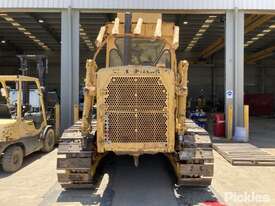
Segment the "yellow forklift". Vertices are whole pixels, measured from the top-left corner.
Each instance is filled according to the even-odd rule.
[[[19,57],[21,64],[21,70],[23,75],[0,75],[0,88],[1,92],[0,97],[0,161],[3,171],[8,172],[14,172],[21,168],[24,156],[26,156],[36,151],[40,150],[44,152],[48,152],[52,151],[59,135],[60,121],[60,108],[57,95],[53,92],[47,92],[45,88],[45,75],[47,72],[47,60],[46,56],[40,55],[20,55]],[[30,77],[26,75],[29,70],[27,62],[30,60],[37,61],[37,71],[39,78]]]

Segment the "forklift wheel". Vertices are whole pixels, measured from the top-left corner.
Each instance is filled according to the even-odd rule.
[[[45,134],[43,142],[43,148],[41,149],[43,153],[44,152],[49,152],[53,150],[54,149],[55,141],[55,133],[53,129],[52,128],[48,128]]]
[[[22,148],[19,146],[10,146],[9,149],[8,147],[4,153],[2,160],[2,165],[3,171],[11,173],[12,172],[14,172],[20,169],[22,165],[24,156]]]

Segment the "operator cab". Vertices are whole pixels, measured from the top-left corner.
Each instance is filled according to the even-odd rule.
[[[0,81],[0,89],[1,93],[0,98],[0,119],[21,119],[24,121],[32,121],[36,129],[40,129],[43,119],[40,94],[35,80],[31,81],[31,80],[26,81],[22,80],[22,81],[15,77],[11,78],[14,80],[10,81],[9,82],[8,77],[5,81],[4,79]]]
[[[128,53],[130,61],[129,60],[129,65],[155,66],[160,65],[166,68],[171,68],[171,55],[169,49],[165,46],[165,42],[160,39],[154,39],[137,37],[133,37],[129,36],[129,44]],[[114,43],[114,48],[111,49],[109,53],[110,58],[109,65],[110,67],[119,66],[123,66],[124,58],[125,38],[119,37],[120,38],[115,38]]]

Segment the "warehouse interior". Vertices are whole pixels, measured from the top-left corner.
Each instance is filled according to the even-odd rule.
[[[205,100],[205,112],[209,113],[218,112],[224,112],[225,76],[225,50],[224,46],[226,17],[225,14],[163,14],[163,21],[175,22],[175,24],[180,26],[180,45],[177,52],[177,60],[186,59],[190,62],[189,77],[189,105],[191,110],[196,109],[196,102],[197,98],[202,96]],[[61,14],[58,12],[46,13],[48,12],[33,13],[27,12],[11,12],[7,13],[1,12],[0,17],[0,68],[1,74],[18,74],[20,65],[19,61],[16,55],[21,54],[44,54],[48,56],[49,62],[47,81],[48,89],[60,92],[61,44]],[[275,73],[274,54],[275,48],[274,42],[275,32],[275,17],[271,15],[245,14],[244,43],[245,58],[244,67],[244,99],[245,103],[250,105],[250,115],[274,117]],[[94,42],[101,26],[106,22],[114,20],[116,14],[112,13],[88,13],[84,12],[80,14],[80,26],[79,30],[80,44],[80,80],[79,91],[83,86],[83,82],[85,67],[85,60],[93,55],[95,48]],[[104,67],[104,52],[99,56],[98,63],[100,67]]]

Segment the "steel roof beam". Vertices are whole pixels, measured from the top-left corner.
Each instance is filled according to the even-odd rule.
[[[30,17],[34,19],[46,32],[55,40],[58,45],[60,45],[60,41],[61,41],[60,37],[56,34],[55,30],[52,28],[51,27],[45,20],[37,14],[33,13],[27,13]],[[41,19],[43,19],[44,21],[43,23],[39,24],[39,22],[37,22]]]
[[[250,15],[250,16],[246,18],[245,29],[244,33],[246,34],[254,30],[275,16],[271,15]],[[210,45],[202,51],[200,56],[203,58],[207,58],[215,53],[221,49],[224,48],[224,37],[220,37]]]

